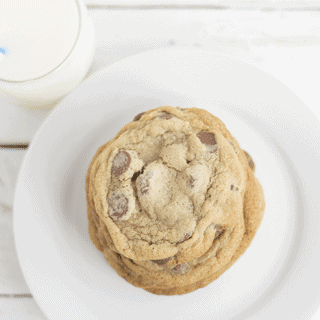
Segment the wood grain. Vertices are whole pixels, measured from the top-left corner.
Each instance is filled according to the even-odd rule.
[[[15,246],[14,240],[13,225],[13,213],[11,209],[0,206],[0,298],[5,298],[9,297],[14,298],[14,295],[23,295],[25,294],[30,295],[31,293],[27,285],[21,270],[16,251]]]
[[[0,149],[27,149],[29,146],[29,144],[25,143],[27,144],[17,144],[13,143],[11,144],[0,144]]]
[[[27,294],[23,293],[21,294],[0,294],[0,298],[8,298],[6,299],[10,298],[8,299],[15,298],[33,298],[32,294]]]

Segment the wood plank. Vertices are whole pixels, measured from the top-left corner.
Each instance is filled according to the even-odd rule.
[[[209,9],[250,10],[286,10],[290,11],[301,10],[318,10],[320,7],[320,0],[305,0],[301,1],[289,0],[85,0],[85,3],[91,7],[105,6],[110,7],[127,7],[127,9],[134,8],[146,9],[155,8],[161,9],[166,8],[170,9],[175,8],[187,7],[190,9]]]
[[[1,295],[10,295],[14,294],[18,295],[31,293],[27,285],[21,270],[18,259],[16,251],[14,242],[13,227],[13,215],[11,209],[0,206],[0,299],[5,298],[6,297]]]
[[[282,12],[236,11],[185,10],[155,10],[151,11],[131,10],[98,10],[90,9],[90,13],[95,24],[97,44],[95,59],[92,70],[95,71],[128,56],[152,49],[176,47],[197,47],[207,50],[230,55],[248,62],[270,73],[287,85],[316,113],[320,116],[319,111],[320,96],[318,92],[317,83],[319,83],[320,67],[319,61],[320,51],[320,12]]]
[[[47,319],[33,298],[9,298],[5,299],[0,297],[0,319],[3,320],[47,320]]]
[[[135,10],[97,10],[91,9],[89,12],[93,19],[96,31],[96,39],[97,45],[93,70],[117,61],[130,55],[153,49],[178,46],[189,47],[204,47],[214,51],[236,55],[241,52],[244,56],[255,55],[256,49],[262,59],[268,59],[270,54],[270,47],[278,47],[280,51],[284,47],[290,47],[293,56],[295,47],[307,46],[320,46],[320,12],[262,12],[254,11],[242,12],[238,11],[160,10],[147,11]]]
[[[0,299],[3,298],[7,299],[14,298],[33,298],[33,295],[31,294],[22,293],[20,294],[5,294],[1,293],[0,295]]]
[[[6,145],[16,143],[21,144],[25,144],[30,142],[41,123],[42,123],[49,114],[51,110],[32,109],[28,109],[12,104],[9,99],[0,92],[0,106],[1,104],[0,113],[0,145]]]
[[[106,42],[115,39],[122,42],[132,37],[137,38],[149,38],[160,35],[158,42],[165,36],[169,34],[184,39],[190,39],[198,37],[201,41],[201,31],[207,31],[209,36],[228,39],[232,41],[246,39],[246,40],[255,39],[267,40],[273,38],[280,38],[287,37],[291,39],[297,39],[301,41],[300,37],[317,37],[317,45],[319,44],[320,30],[320,12],[289,12],[229,11],[191,10],[182,9],[178,10],[151,10],[151,12],[142,10],[136,10],[128,11],[120,9],[111,10],[107,9],[96,10],[91,8],[89,11],[92,17],[98,37],[97,42],[100,46]],[[113,26],[113,29],[107,28]]]
[[[320,12],[288,12],[272,11],[268,12],[254,11],[219,10],[146,10],[90,9],[89,13],[92,18],[96,32],[96,50],[90,74],[110,64],[134,54],[153,49],[175,47],[198,47],[217,52],[232,55],[261,67],[270,65],[277,74],[283,73],[282,81],[286,80],[285,72],[290,68],[290,64],[294,63],[299,66],[305,65],[304,75],[306,79],[295,77],[297,88],[309,86],[307,79],[318,78],[317,72],[318,60],[317,56],[320,45]],[[0,108],[0,143],[8,144],[13,142],[22,143],[30,141],[45,118],[49,114],[49,110],[29,110],[13,106],[2,104],[3,108]],[[311,86],[305,95],[311,100],[315,94],[312,81]],[[314,65],[316,70],[308,66]]]

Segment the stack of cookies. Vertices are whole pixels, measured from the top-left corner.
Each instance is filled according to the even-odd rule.
[[[117,136],[99,148],[90,165],[86,179],[87,207],[90,237],[97,248],[104,253],[107,260],[120,276],[135,286],[156,294],[169,295],[184,294],[205,286],[217,278],[225,271],[243,254],[250,244],[262,220],[265,205],[262,187],[254,175],[255,165],[249,154],[242,150],[221,120],[204,110],[195,108],[185,109],[170,107],[160,107],[137,115],[131,122],[122,128]]]

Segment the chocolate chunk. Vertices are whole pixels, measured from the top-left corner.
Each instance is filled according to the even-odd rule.
[[[129,200],[128,199],[125,195],[117,193],[113,193],[109,198],[108,201],[109,206],[110,206],[109,210],[109,214],[113,220],[118,220],[125,215],[128,211],[128,204]]]
[[[142,175],[141,175],[137,178],[136,183],[137,188],[141,195],[145,195],[148,194],[149,190],[149,188],[150,180],[153,174],[149,171],[147,171],[147,172]]]
[[[135,182],[136,181],[138,177],[141,173],[140,171],[136,172],[135,172],[131,179],[132,182]]]
[[[188,268],[188,263],[181,263],[183,264],[179,264],[175,266],[175,267],[171,270],[175,273],[179,275],[185,274],[187,272]]]
[[[143,168],[139,171],[134,173],[134,174],[131,179],[132,182],[135,182],[140,175],[144,173],[144,167],[141,167]]]
[[[168,113],[164,113],[162,114],[161,114],[157,117],[160,119],[168,120],[174,117],[173,116],[173,115]]]
[[[239,188],[233,185],[231,185],[230,188],[230,190],[235,191],[239,191]]]
[[[173,257],[170,257],[168,258],[156,260],[151,260],[152,262],[157,264],[161,266],[164,266],[165,265],[172,260],[173,260]]]
[[[124,173],[125,172],[126,172],[130,165],[131,161],[131,157],[129,153],[125,151],[119,151],[115,157],[114,157],[111,170],[112,174],[116,177],[118,177]]]
[[[195,180],[191,175],[190,182],[190,187],[191,189],[195,187]]]
[[[208,228],[208,229],[211,228],[215,229],[216,231],[214,240],[218,238],[224,231],[221,225],[219,224],[215,224],[213,223],[209,225]]]
[[[217,143],[215,137],[215,135],[211,133],[207,132],[199,132],[197,135],[197,136],[201,142],[202,143],[206,145],[210,151],[210,153],[213,153],[217,151]]]
[[[141,112],[143,113],[140,113],[133,118],[133,121],[139,121],[140,119],[146,112]]]
[[[254,172],[255,170],[255,164],[253,160],[249,154],[249,152],[248,154],[245,150],[244,152],[247,158],[249,166]]]
[[[192,232],[189,232],[185,233],[183,238],[181,242],[183,242],[191,238],[192,234]]]
[[[200,132],[196,135],[203,144],[211,145],[215,145],[217,144],[215,138],[214,134],[207,132]]]

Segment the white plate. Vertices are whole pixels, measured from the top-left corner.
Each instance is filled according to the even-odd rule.
[[[198,50],[177,49],[152,51],[128,58],[113,65],[98,73],[81,85],[54,110],[38,132],[25,159],[18,182],[14,208],[15,235],[19,258],[28,283],[37,301],[49,319],[181,319],[310,319],[319,306],[320,288],[320,232],[319,197],[320,193],[319,160],[320,125],[310,111],[290,90],[270,76],[251,66],[228,57]],[[161,105],[205,108],[222,119],[244,148],[250,152],[257,164],[257,175],[264,188],[267,207],[263,222],[251,246],[235,265],[217,280],[203,289],[181,296],[158,296],[134,287],[117,275],[90,241],[87,231],[84,179],[89,163],[97,148],[115,135],[119,129],[139,112]]]

